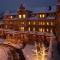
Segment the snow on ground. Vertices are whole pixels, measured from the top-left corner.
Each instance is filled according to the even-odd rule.
[[[60,50],[58,49],[59,47],[57,41],[58,40],[50,40],[50,44],[48,54],[48,60],[60,60]]]
[[[49,47],[50,51],[49,49],[49,54],[52,54],[50,55],[52,56],[49,55],[48,58],[48,60],[60,60],[60,53],[58,49],[58,45],[56,40],[52,40],[54,41],[51,41],[51,43]],[[27,44],[25,48],[23,50],[24,55],[26,59],[27,60],[35,60],[36,58],[34,55],[33,51],[35,48],[35,46],[30,44]],[[6,55],[7,57],[6,52],[8,49],[9,48],[4,48],[0,46],[0,60],[7,60],[7,59]],[[0,38],[0,43],[4,41],[5,40]],[[2,57],[2,58],[1,59],[1,57]],[[3,57],[4,57],[4,58],[3,59]]]
[[[35,60],[35,57],[33,55],[33,51],[32,50],[36,47],[34,45],[30,45],[28,44],[23,50],[24,55],[26,59],[27,60]]]
[[[1,46],[0,47],[0,60],[8,60],[7,55],[7,49]]]
[[[5,40],[3,38],[0,38],[0,43],[1,43]]]
[[[60,60],[60,53],[58,49],[58,45],[56,40],[53,40],[53,41],[49,47],[50,50],[49,51],[48,54],[49,56],[47,57],[48,59],[47,60]],[[26,60],[35,60],[36,58],[35,56],[33,56],[34,53],[33,53],[33,50],[35,48],[33,45],[28,45],[23,49],[24,54],[26,58]],[[50,56],[50,55],[52,55]],[[53,52],[52,52],[53,51]]]

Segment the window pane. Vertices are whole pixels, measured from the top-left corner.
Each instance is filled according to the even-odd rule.
[[[35,25],[35,21],[34,20],[33,25]]]
[[[30,31],[30,27],[29,26],[28,31]]]
[[[27,15],[23,14],[23,18],[26,18],[26,16]]]
[[[33,31],[35,31],[35,28],[33,28]]]
[[[19,18],[22,18],[21,14],[20,16],[19,14]]]
[[[49,22],[47,22],[47,25],[49,25]]]

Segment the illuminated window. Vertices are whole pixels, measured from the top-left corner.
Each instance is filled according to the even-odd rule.
[[[39,28],[39,32],[42,32],[44,30],[41,28]]]
[[[43,27],[43,32],[45,32],[45,29]]]
[[[42,25],[43,25],[43,22],[39,23]]]
[[[33,28],[33,31],[35,31],[35,28]]]
[[[19,15],[19,18],[22,18],[22,15]]]
[[[47,29],[47,33],[49,31],[48,27]]]
[[[30,21],[28,23],[30,26]]]
[[[42,18],[42,14],[40,14],[40,18]]]
[[[30,27],[29,26],[28,31],[30,31]]]
[[[23,18],[26,18],[26,16],[27,15],[23,14]]]
[[[49,25],[49,22],[47,22],[47,25]]]
[[[21,31],[24,31],[24,27],[21,27]]]
[[[53,32],[52,28],[50,31],[51,32]]]
[[[45,25],[45,22],[43,22],[43,25]]]
[[[12,15],[11,18],[12,20]]]
[[[33,25],[35,25],[35,21],[34,20]]]
[[[40,18],[44,18],[45,16],[45,14],[40,14]]]
[[[43,22],[39,22],[39,25],[43,25]]]
[[[21,23],[24,24],[24,22]]]
[[[44,19],[45,15],[45,14],[43,14],[42,16]]]
[[[21,24],[24,24],[24,22],[21,22]]]
[[[51,25],[53,25],[53,22],[51,22]]]

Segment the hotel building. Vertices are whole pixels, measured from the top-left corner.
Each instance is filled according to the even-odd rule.
[[[60,40],[60,4],[59,3],[55,6],[51,6],[40,8],[42,9],[37,9],[37,8],[33,10],[29,10],[25,8],[24,4],[21,4],[17,12],[15,13],[11,13],[10,11],[6,11],[4,14],[3,23],[4,24],[0,26],[3,27],[5,29],[10,29],[16,31],[25,32],[26,31],[39,32],[46,32],[50,33],[51,32],[55,33],[58,38],[59,42]]]

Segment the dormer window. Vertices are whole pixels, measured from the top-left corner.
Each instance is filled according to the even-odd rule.
[[[19,15],[20,20],[22,18],[26,18],[26,15],[24,13],[23,15]]]
[[[45,14],[42,14],[42,18],[46,17],[45,16]]]
[[[22,15],[19,15],[19,18],[22,18]]]
[[[26,18],[26,16],[27,15],[23,14],[23,18]]]
[[[40,13],[40,18],[42,18],[42,15]]]
[[[45,14],[40,14],[40,18],[44,18],[45,16]]]

